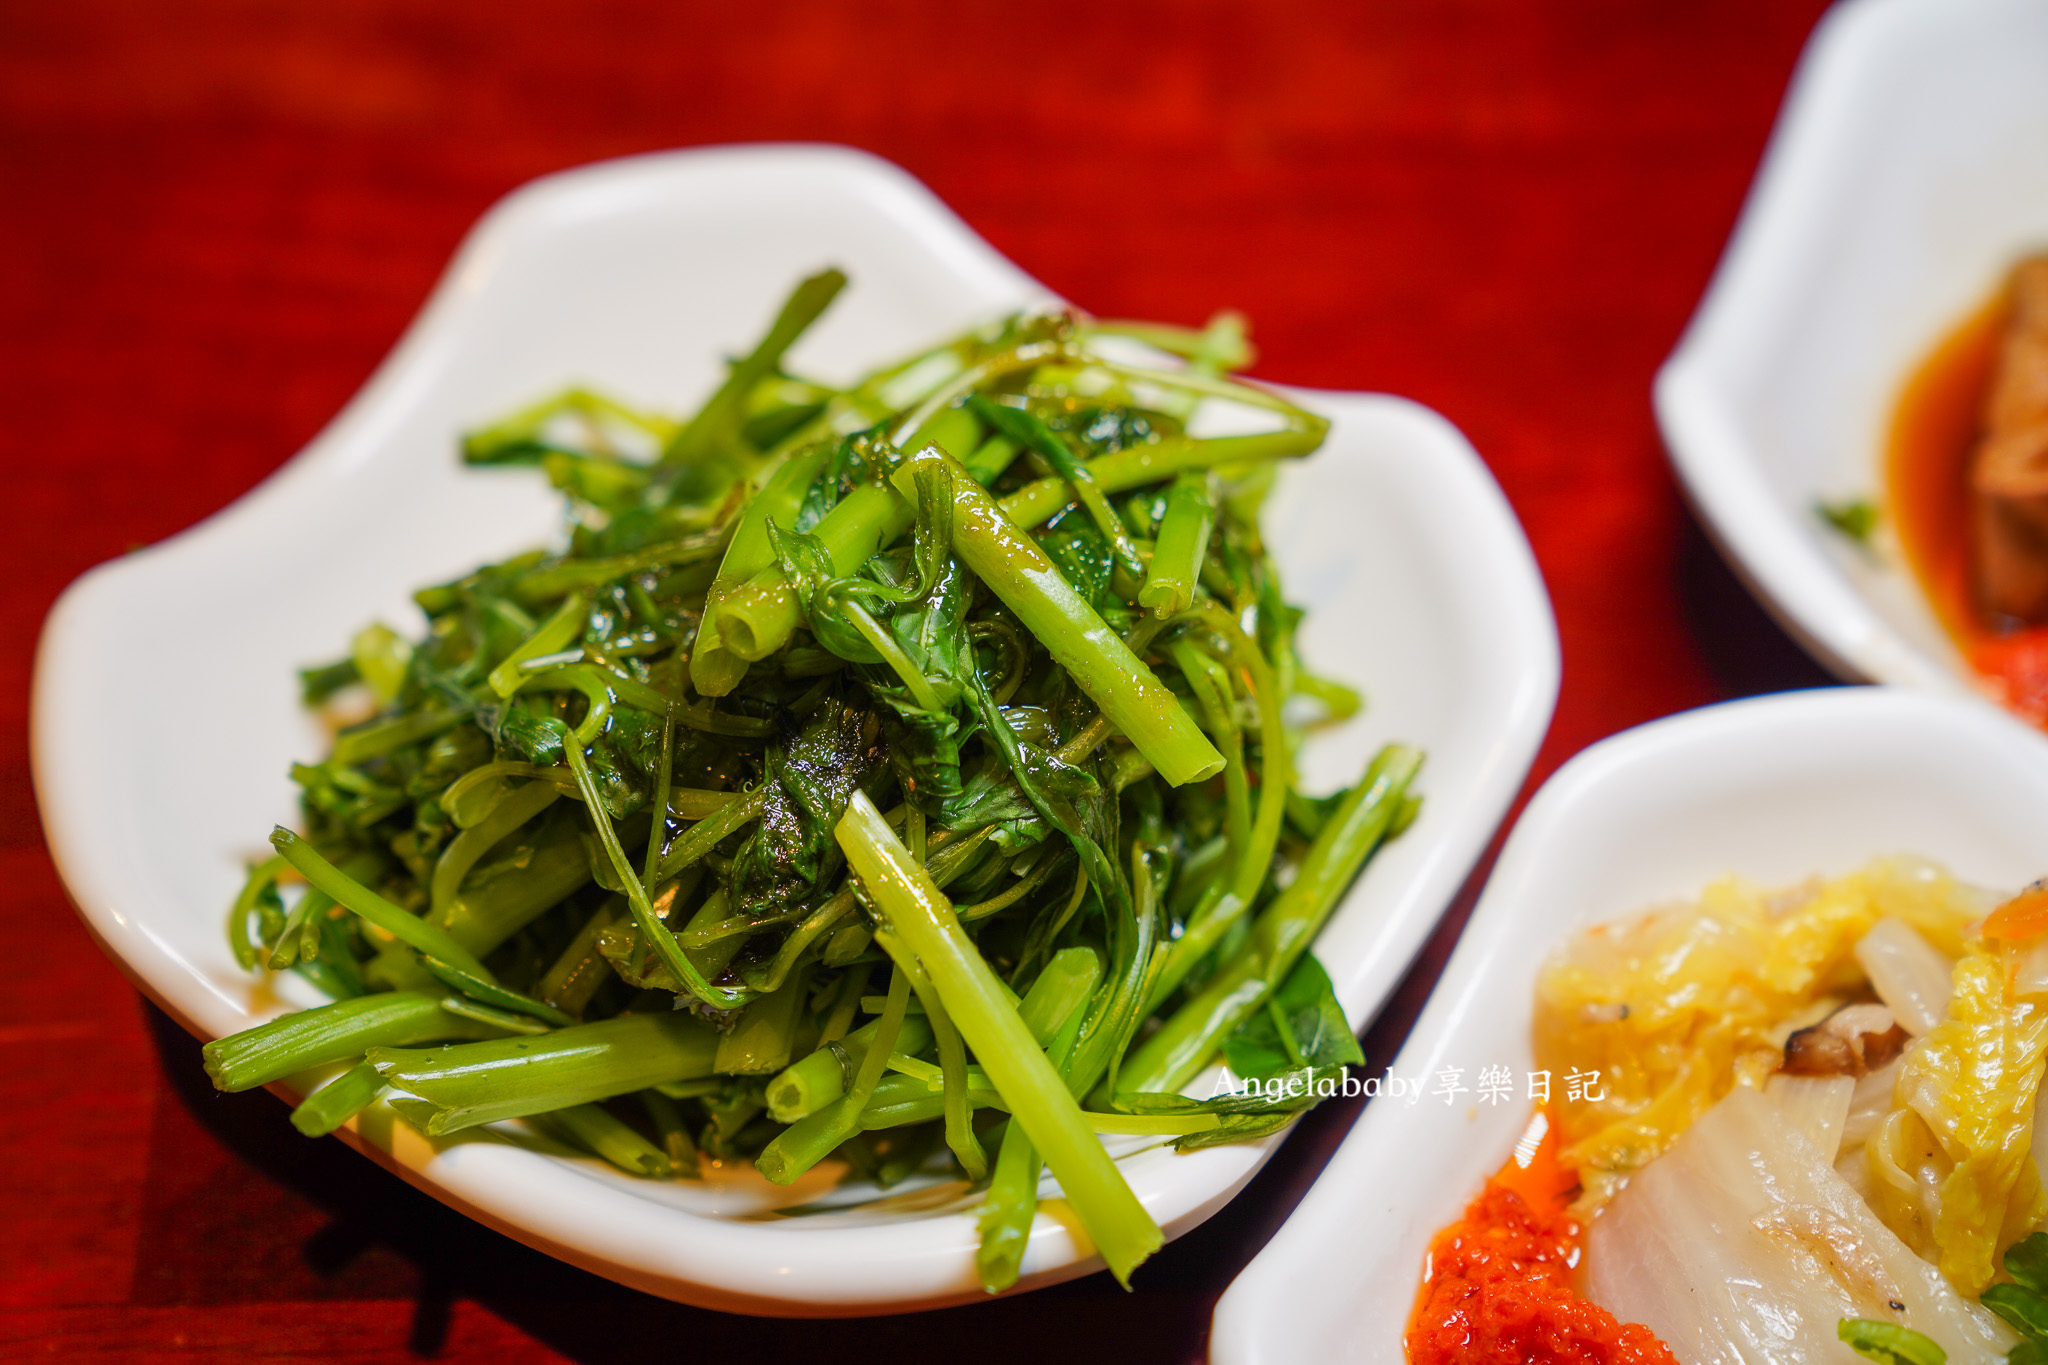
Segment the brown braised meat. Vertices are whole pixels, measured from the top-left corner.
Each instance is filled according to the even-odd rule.
[[[1974,567],[1977,595],[1985,610],[2032,623],[2048,622],[2048,254],[2029,258],[2016,266],[2009,284],[2010,318],[1983,409],[1983,436],[1970,465],[1975,510]]]
[[[1887,1064],[1899,1055],[1909,1038],[1887,1007],[1880,1004],[1863,1003],[1845,1006],[1818,1025],[1793,1033],[1786,1042],[1783,1070],[1794,1075],[1821,1076],[1847,1075],[1860,1077]]]

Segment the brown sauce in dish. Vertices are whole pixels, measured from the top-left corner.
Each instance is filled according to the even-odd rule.
[[[1973,586],[1971,460],[1983,430],[1983,407],[2008,321],[2009,305],[2003,289],[1941,341],[1909,378],[1893,415],[1885,465],[1885,502],[1905,559],[1940,621],[1992,697],[2032,723],[2048,728],[2048,626],[2002,631],[1981,608]]]
[[[1892,419],[1885,470],[1886,504],[1904,556],[1930,600],[1942,625],[1967,655],[1990,632],[1977,607],[1971,585],[1969,464],[1981,431],[1981,410],[2007,317],[2002,293],[1946,336],[1909,378]]]

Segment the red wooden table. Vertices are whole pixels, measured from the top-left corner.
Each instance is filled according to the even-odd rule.
[[[1564,692],[1535,779],[1602,734],[1716,698],[1823,680],[1741,592],[1683,508],[1650,416],[1649,382],[1709,278],[1817,3],[1810,0],[1044,3],[1035,6],[603,3],[467,3],[0,2],[0,815],[0,939],[15,967],[0,995],[0,1358],[388,1359],[641,1361],[682,1358],[1043,1359],[1185,1362],[1200,1356],[1214,1299],[1293,1207],[1356,1113],[1339,1102],[1316,1112],[1231,1208],[1156,1257],[1127,1295],[1102,1276],[990,1305],[860,1323],[771,1323],[665,1305],[570,1269],[450,1214],[340,1146],[298,1139],[270,1095],[214,1096],[190,1041],[138,997],[74,921],[42,845],[30,787],[25,724],[33,639],[55,594],[90,564],[176,532],[242,494],[300,447],[363,380],[419,304],[466,225],[521,180],[580,161],[654,148],[763,138],[848,141],[900,161],[1031,274],[1096,312],[1197,322],[1222,305],[1251,313],[1268,378],[1408,394],[1448,414],[1483,452],[1527,526],[1555,600],[1564,646]],[[1390,1059],[1469,905],[1470,888],[1367,1041],[1372,1059]]]

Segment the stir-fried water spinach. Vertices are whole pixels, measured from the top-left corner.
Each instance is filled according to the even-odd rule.
[[[229,934],[244,967],[294,970],[335,1000],[209,1044],[206,1064],[220,1088],[242,1090],[321,1066],[339,1071],[292,1116],[307,1134],[329,1133],[379,1098],[431,1136],[515,1118],[638,1176],[691,1176],[706,1162],[752,1161],[770,1181],[791,1183],[829,1157],[882,1186],[944,1166],[981,1189],[982,1279],[992,1292],[1015,1282],[1047,1169],[1120,1280],[1161,1240],[1097,1135],[1140,1135],[1186,1148],[1249,1139],[1281,1128],[1359,1053],[1308,945],[1362,865],[1416,813],[1417,752],[1390,745],[1347,792],[1311,799],[1295,787],[1292,756],[1302,728],[1356,710],[1354,693],[1308,672],[1256,518],[1275,463],[1316,449],[1327,423],[1280,396],[1226,377],[1249,353],[1232,314],[1197,332],[1051,313],[1019,315],[838,389],[791,375],[783,354],[845,283],[834,270],[801,282],[765,337],[689,420],[676,423],[576,389],[466,438],[467,462],[537,467],[568,499],[567,548],[518,556],[415,595],[428,624],[418,639],[372,625],[341,661],[303,673],[309,705],[368,692],[375,714],[339,730],[326,762],[297,766],[305,828],[279,831],[233,906]],[[1175,1094],[1224,1049],[1258,1091],[1195,1101]],[[1194,436],[1189,417],[1222,409],[1245,418],[1241,434]]]

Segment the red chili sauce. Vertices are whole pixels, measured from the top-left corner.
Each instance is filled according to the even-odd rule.
[[[1420,1365],[1677,1365],[1669,1350],[1645,1326],[1620,1324],[1613,1315],[1582,1297],[1574,1286],[1573,1272],[1580,1258],[1582,1227],[1567,1207],[1578,1181],[1557,1159],[1555,1130],[1540,1112],[1511,1160],[1491,1179],[1460,1221],[1439,1233],[1432,1245],[1425,1279],[1404,1341],[1410,1361]]]

